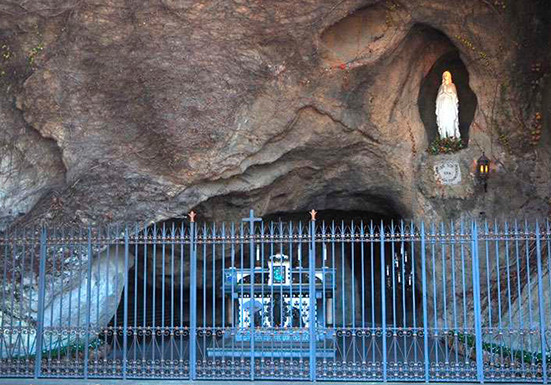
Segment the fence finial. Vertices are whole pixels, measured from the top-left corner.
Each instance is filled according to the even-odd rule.
[[[309,212],[311,216],[311,220],[314,221],[316,220],[317,211],[316,211],[313,209]]]
[[[195,222],[196,214],[193,210],[188,214],[188,216],[190,220],[190,222],[194,223]]]

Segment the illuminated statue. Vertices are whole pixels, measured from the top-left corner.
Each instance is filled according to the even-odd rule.
[[[438,131],[441,138],[460,138],[459,128],[458,105],[458,99],[456,87],[452,81],[451,72],[445,71],[442,76],[442,83],[439,88],[436,103],[436,112]]]

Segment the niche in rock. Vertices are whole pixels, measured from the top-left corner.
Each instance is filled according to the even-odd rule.
[[[468,145],[469,135],[469,129],[474,117],[475,111],[477,107],[477,99],[476,95],[469,86],[469,74],[467,69],[460,57],[459,53],[455,48],[438,58],[428,73],[422,81],[418,97],[418,106],[421,118],[426,130],[428,142],[432,142],[438,135],[435,110],[437,93],[442,81],[442,74],[445,70],[451,72],[453,80],[456,86],[459,102],[459,129],[464,145]]]

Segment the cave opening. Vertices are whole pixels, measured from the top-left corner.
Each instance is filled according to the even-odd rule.
[[[385,214],[359,210],[338,210],[328,209],[317,212],[316,225],[317,234],[334,232],[335,236],[332,241],[320,242],[317,248],[316,268],[335,268],[336,280],[334,311],[327,326],[344,327],[381,325],[383,312],[387,324],[401,327],[412,326],[413,309],[419,309],[419,292],[411,257],[413,245],[405,241],[386,240],[383,248],[379,239],[380,225],[384,227],[386,236],[390,235],[392,226],[397,234],[401,225],[406,225],[397,213],[390,211]],[[158,240],[136,246],[134,266],[128,271],[128,295],[127,324],[136,328],[177,327],[190,327],[190,262],[189,245],[175,242],[161,242],[161,235]],[[221,245],[216,246],[203,244],[199,246],[197,254],[197,325],[208,327],[231,326],[231,322],[237,323],[236,315],[229,310],[230,305],[221,289],[223,272],[232,266],[246,269],[251,266],[248,245],[236,245],[232,252],[228,247],[222,255]],[[299,255],[308,256],[308,243],[291,246],[266,245],[256,246],[257,261],[251,263],[258,264],[258,254],[262,253],[263,260],[278,252],[289,254],[294,258],[293,268],[308,269],[308,258]],[[302,227],[306,233],[309,220],[308,212],[280,212],[267,213],[261,217],[266,228],[285,225],[285,229]],[[123,294],[117,312],[109,324],[115,328],[122,325],[125,311]],[[173,228],[178,228],[183,224],[179,218],[155,225],[159,233],[164,226],[168,236]],[[372,239],[349,241],[350,233],[359,236],[361,232]],[[386,297],[385,310],[381,299],[384,290]]]
[[[199,242],[197,252],[197,308],[190,308],[190,254],[188,244],[159,239],[139,245],[135,248],[135,263],[128,273],[128,283],[116,313],[109,325],[115,333],[101,336],[109,351],[105,354],[110,360],[124,359],[125,336],[121,332],[125,316],[129,329],[126,345],[126,358],[133,360],[158,360],[185,361],[189,360],[190,329],[190,315],[196,313],[198,359],[207,359],[220,352],[250,352],[229,338],[229,330],[238,330],[243,327],[243,314],[239,302],[242,297],[246,300],[248,289],[240,293],[232,300],[224,289],[225,273],[233,268],[242,272],[252,267],[268,266],[265,262],[274,255],[283,254],[290,256],[290,271],[298,272],[301,280],[292,281],[298,288],[295,295],[308,292],[309,242],[295,237],[301,230],[308,233],[309,213],[302,212],[273,212],[262,216],[265,231],[278,227],[293,234],[286,244],[282,240],[257,242],[251,259],[249,244],[240,239],[226,244],[226,253],[222,252],[223,240],[208,244]],[[420,281],[415,270],[419,263],[413,256],[416,252],[414,242],[392,234],[408,233],[407,225],[396,212],[377,213],[359,210],[339,210],[328,209],[318,211],[316,220],[315,273],[332,271],[334,287],[322,291],[316,277],[316,307],[316,320],[321,336],[329,330],[335,331],[335,360],[345,357],[355,340],[345,337],[348,330],[364,330],[367,334],[383,326],[394,331],[421,326]],[[270,330],[264,317],[269,318],[272,326],[283,332],[289,327],[301,329],[308,326],[304,301],[285,310],[285,297],[270,287],[267,273],[256,277],[255,284],[262,283],[272,306],[263,316],[255,315],[255,324]],[[182,225],[181,220],[171,220],[156,225],[157,229],[177,227]],[[259,342],[258,350],[276,352],[284,347]],[[210,235],[221,234],[206,223],[197,223]],[[328,343],[324,340],[318,343],[318,351],[323,351]],[[305,344],[295,348],[306,354]],[[381,243],[381,230],[383,228],[385,240]],[[234,228],[241,227],[241,222],[235,222]],[[233,236],[230,229],[228,239]],[[332,234],[324,238],[322,234]]]

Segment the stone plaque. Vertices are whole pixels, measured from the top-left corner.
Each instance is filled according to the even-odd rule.
[[[455,185],[461,183],[461,175],[460,166],[457,161],[443,161],[445,162],[437,163],[434,167],[435,175],[437,180],[444,185]]]

